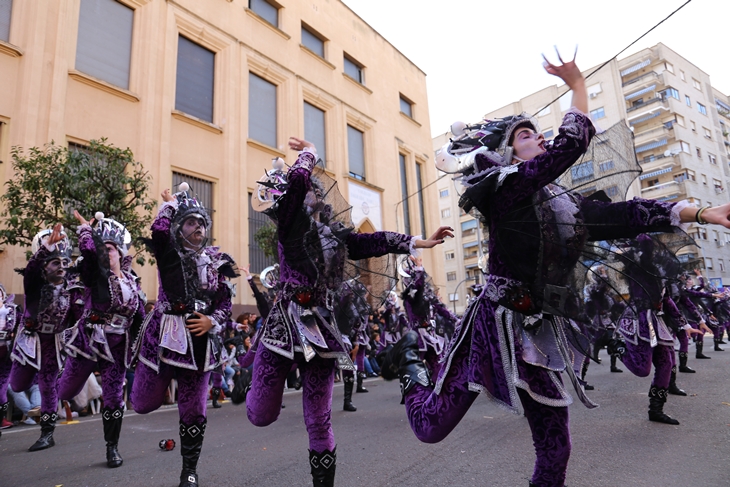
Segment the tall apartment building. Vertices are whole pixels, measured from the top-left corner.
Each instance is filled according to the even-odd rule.
[[[361,231],[388,230],[430,235],[438,225],[435,186],[416,193],[437,177],[432,161],[425,74],[339,0],[251,0],[0,0],[0,184],[11,177],[11,147],[41,147],[50,142],[81,145],[102,137],[119,147],[129,147],[152,177],[152,197],[186,179],[212,213],[214,242],[256,273],[267,264],[252,235],[267,219],[251,210],[249,200],[259,178],[277,156],[293,164],[296,154],[286,148],[288,136],[302,136],[315,142],[328,171],[353,206],[353,221]],[[22,294],[22,280],[12,269],[26,265],[23,248],[0,248],[0,280],[10,292]],[[441,250],[424,252],[425,263],[437,285],[444,283]],[[149,266],[138,269],[148,296],[156,296],[156,268]],[[243,287],[236,298],[236,305],[254,305],[249,291]]]
[[[628,124],[634,134],[636,155],[643,172],[630,188],[627,197],[637,196],[665,201],[691,200],[698,205],[718,205],[730,201],[727,188],[730,183],[730,101],[727,96],[711,86],[709,75],[662,43],[619,60],[614,60],[587,80],[590,116],[597,126],[606,129],[619,122]],[[707,276],[717,285],[730,285],[730,254],[728,250],[730,231],[692,224],[688,231],[700,246],[682,249],[680,257],[687,265],[705,267]],[[541,130],[547,138],[554,136],[565,112],[570,106],[571,94],[567,94],[555,102],[549,103],[568,89],[564,85],[547,87],[518,101],[486,114],[484,118],[494,118],[526,112],[536,114]],[[588,161],[572,167],[568,177],[580,181],[587,192],[602,188],[610,196],[617,196],[613,187],[591,186],[589,182],[611,166],[604,161]],[[447,134],[439,137],[445,142]]]

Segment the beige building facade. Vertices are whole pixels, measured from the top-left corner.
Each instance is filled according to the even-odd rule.
[[[607,129],[617,123],[627,123],[634,134],[636,155],[644,173],[630,186],[627,196],[672,201],[687,199],[698,205],[718,205],[730,201],[727,188],[730,183],[730,101],[727,95],[712,87],[709,75],[662,43],[618,60],[613,60],[587,80],[590,117],[599,128]],[[700,246],[682,249],[680,257],[689,267],[696,265],[705,269],[705,275],[716,284],[730,286],[730,231],[692,224],[688,231]],[[552,138],[557,132],[564,114],[571,106],[571,93],[556,99],[567,91],[567,87],[553,85],[484,115],[488,119],[523,113],[535,114],[545,138]],[[567,176],[584,179],[586,191],[603,190],[610,196],[617,196],[609,183],[590,185],[590,181],[605,168],[600,161],[592,161]],[[454,246],[455,260],[445,260],[445,270],[452,273],[454,285],[469,277],[471,269],[467,260],[457,255],[462,252],[469,256],[463,244]],[[457,197],[450,201],[449,220],[444,218],[442,222],[458,227],[471,218],[458,212]],[[435,152],[443,145],[451,134],[447,133],[432,139]],[[584,76],[595,71],[594,67],[585,71]],[[439,190],[447,188],[446,177]],[[447,288],[451,294],[450,282],[447,278]],[[449,181],[450,191],[454,192],[453,184]]]
[[[185,179],[212,210],[214,243],[257,273],[268,264],[253,240],[253,231],[264,223],[261,215],[250,210],[249,199],[259,178],[277,156],[293,164],[296,154],[287,148],[288,136],[306,137],[316,142],[328,171],[353,206],[353,223],[363,231],[392,230],[431,234],[439,224],[435,185],[417,192],[437,178],[432,156],[425,74],[340,1],[243,0],[0,0],[0,182],[12,177],[10,147],[42,146],[50,142],[81,145],[103,137],[116,146],[130,148],[152,177],[151,197]],[[10,292],[22,293],[22,281],[11,269],[25,265],[24,249],[5,247],[0,254],[0,280]],[[437,285],[442,285],[443,261],[439,251],[424,251],[424,260]],[[156,297],[156,268],[149,266],[138,269],[149,297]],[[236,297],[237,305],[255,304],[247,289]]]

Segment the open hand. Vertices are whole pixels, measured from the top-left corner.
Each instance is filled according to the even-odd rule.
[[[74,210],[74,216],[81,225],[92,225],[92,224],[94,220],[93,217],[91,221],[87,221],[84,217],[83,218],[77,210]]]
[[[719,206],[709,208],[702,212],[701,218],[707,223],[720,225],[727,228],[730,228],[730,203],[726,203],[726,204]]]
[[[306,140],[294,137],[290,137],[288,142],[289,146],[292,150],[298,151],[302,151],[305,147],[314,148],[314,144]]]
[[[555,65],[548,61],[545,55],[543,53],[544,64],[543,64],[546,71],[550,74],[558,77],[565,82],[565,84],[572,89],[578,84],[585,81],[580,69],[576,65],[575,60],[577,53],[577,46],[573,59],[567,62],[564,62],[556,47],[555,49],[560,65]]]
[[[173,197],[171,193],[169,188],[167,189],[165,189],[161,194],[161,196],[164,202],[169,202],[173,200]]]
[[[63,225],[60,223],[58,223],[53,226],[52,232],[46,240],[46,245],[50,246],[54,245],[64,239],[63,232]]]
[[[432,248],[439,244],[444,243],[446,237],[453,237],[453,228],[447,226],[443,226],[438,228],[436,232],[427,240],[417,240],[415,244],[415,248]]]

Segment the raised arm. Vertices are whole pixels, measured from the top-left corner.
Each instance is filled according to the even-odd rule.
[[[317,160],[316,147],[306,140],[290,137],[289,142],[290,149],[300,151],[296,162],[287,173],[287,180],[288,186],[285,194],[278,203],[277,214],[277,225],[280,239],[286,239],[295,222],[301,215],[301,210],[308,192],[311,187],[311,174]]]
[[[346,238],[346,243],[348,250],[348,257],[353,260],[357,260],[365,258],[381,256],[389,253],[400,254],[414,253],[415,249],[424,248],[431,248],[439,244],[443,243],[446,237],[453,237],[453,229],[445,226],[439,228],[430,238],[426,240],[413,236],[387,231],[357,234],[353,233],[348,234]]]
[[[152,224],[151,228],[153,252],[159,257],[159,253],[169,245],[170,241],[170,232],[172,220],[178,206],[177,200],[172,195],[169,189],[165,189],[161,195],[163,202],[158,210],[158,214]]]

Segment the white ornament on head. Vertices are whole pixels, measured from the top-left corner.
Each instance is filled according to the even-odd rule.
[[[97,221],[101,221],[103,220],[105,216],[103,212],[99,211],[97,211],[94,216],[95,220]]]
[[[285,162],[281,157],[277,157],[273,159],[272,160],[272,165],[273,169],[278,170],[283,170],[285,166]]]
[[[178,190],[181,192],[187,192],[190,188],[189,184],[187,182],[183,182],[178,186]]]
[[[454,136],[459,136],[464,134],[467,127],[467,124],[461,121],[457,121],[452,124],[450,128],[451,132]]]

